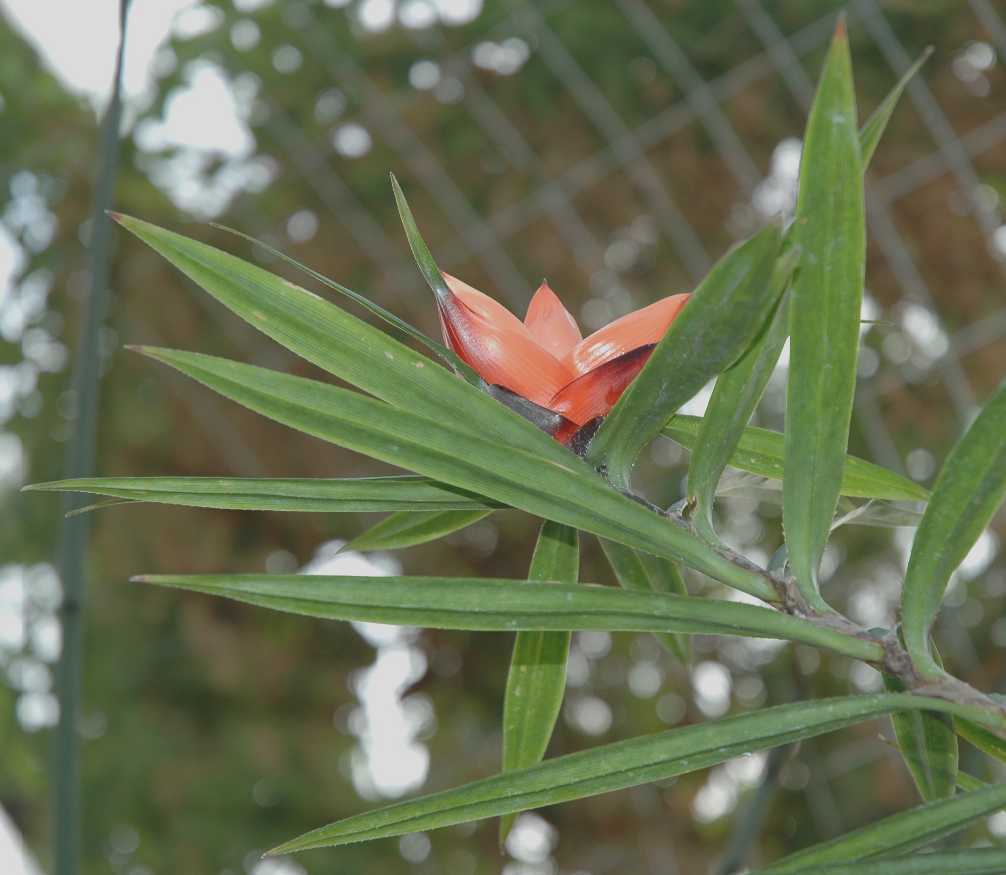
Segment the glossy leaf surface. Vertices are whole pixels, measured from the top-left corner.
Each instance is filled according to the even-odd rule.
[[[687,595],[687,590],[680,572],[672,561],[647,554],[603,538],[598,541],[620,585],[627,589],[645,592],[659,592],[678,595]],[[656,636],[666,649],[682,662],[687,662],[691,653],[688,638],[670,633],[661,633]]]
[[[771,288],[770,278],[781,244],[781,231],[773,224],[725,254],[705,277],[651,354],[649,360],[603,422],[588,449],[588,459],[623,486],[627,485],[632,466],[641,450],[658,435],[668,418],[715,376],[736,362],[752,343],[775,308],[780,290]]]
[[[330,385],[201,354],[148,348],[143,351],[251,409],[301,431],[542,517],[681,561],[761,598],[775,598],[774,587],[758,570],[738,567],[715,551],[694,533],[612,489],[580,459],[539,432],[558,454],[544,456],[471,434],[448,418],[430,419]]]
[[[1006,384],[1003,384],[986,405],[945,461],[933,490],[932,496],[915,536],[902,593],[903,632],[907,648],[918,670],[936,677],[941,671],[930,651],[929,634],[951,576],[977,541],[1006,496]]]
[[[751,751],[761,750],[834,731],[897,709],[931,707],[931,700],[902,694],[877,694],[784,705],[606,745],[549,760],[529,768],[484,779],[457,788],[389,805],[317,829],[273,849],[272,854],[290,853],[319,847],[334,846],[432,829],[578,799],[668,778],[705,768]],[[950,702],[938,702],[940,710],[954,708]],[[995,788],[1005,794],[1006,788]]]
[[[465,528],[483,519],[493,511],[485,510],[446,510],[425,512],[409,510],[395,512],[349,542],[344,549],[363,550],[393,550],[424,544]]]
[[[852,455],[847,455],[844,462],[840,490],[841,494],[849,497],[872,498],[894,501],[925,501],[930,493],[922,486],[894,472]],[[748,425],[743,431],[729,462],[729,466],[775,480],[783,481],[785,435],[780,432]],[[691,451],[697,446],[703,422],[703,418],[678,414],[666,426],[663,433]]]
[[[930,803],[895,814],[833,840],[816,845],[791,855],[767,868],[759,871],[759,875],[790,875],[814,871],[827,864],[859,861],[875,857],[903,854],[958,831],[977,819],[991,813],[1006,804],[1006,785],[998,785]]]
[[[376,512],[412,509],[419,511],[473,511],[499,506],[475,494],[416,475],[320,479],[302,478],[158,477],[113,477],[80,479],[34,484],[24,489],[36,491],[79,491],[129,500],[199,507],[247,510],[337,512]]]
[[[800,267],[790,295],[790,331],[791,345],[785,433],[784,527],[791,568],[804,597],[814,609],[829,611],[818,591],[818,567],[827,541],[841,487],[855,385],[865,261],[865,212],[862,166],[850,56],[844,23],[840,23],[831,45],[810,114],[804,140],[793,240],[801,249]]]
[[[566,684],[566,670],[570,641],[570,632],[520,631],[516,636],[505,692],[502,731],[502,772],[533,766],[543,758],[560,712]],[[579,542],[576,530],[547,521],[542,527],[529,570],[529,581],[557,581],[571,584],[576,582],[579,572]],[[513,824],[514,815],[505,815],[500,822],[500,845],[504,842]]]
[[[969,851],[926,853],[907,857],[814,867],[811,871],[816,875],[1002,875],[1006,870],[1006,852],[998,849],[978,849]],[[775,870],[760,870],[750,875],[767,875]]]
[[[685,634],[719,634],[786,639],[811,643],[863,658],[875,658],[880,650],[874,643],[855,639],[765,607],[706,598],[640,592],[599,585],[575,585],[490,578],[320,576],[246,574],[242,575],[154,575],[137,578],[146,582],[216,595],[276,610],[326,619],[374,622],[435,628],[492,631],[542,630],[555,631],[587,630],[673,632]]]

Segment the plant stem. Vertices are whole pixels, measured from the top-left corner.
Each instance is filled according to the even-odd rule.
[[[795,579],[787,574],[774,572],[758,567],[745,557],[721,543],[713,545],[721,557],[748,576],[756,574],[769,584],[777,596],[769,604],[781,612],[801,619],[817,627],[821,633],[820,646],[872,664],[901,681],[906,691],[944,700],[997,715],[1004,725],[999,733],[1006,737],[1006,707],[960,680],[944,673],[937,676],[920,676],[896,634],[892,632],[880,639],[833,609],[821,613],[807,603]],[[643,499],[633,496],[678,525],[695,530],[690,518],[690,510],[687,506],[665,510],[655,507]],[[721,581],[730,585],[729,576],[723,576]]]
[[[79,337],[73,381],[76,429],[65,459],[66,477],[77,478],[91,475],[94,470],[97,402],[99,393],[101,329],[106,315],[109,266],[109,221],[105,214],[111,205],[119,154],[119,131],[122,105],[121,88],[127,13],[130,0],[120,0],[119,13],[120,32],[111,97],[101,123],[99,160],[88,242],[89,299]],[[53,808],[56,875],[75,875],[80,869],[80,807],[78,726],[81,694],[81,667],[83,652],[83,614],[86,586],[84,567],[89,531],[89,516],[77,515],[63,519],[58,561],[62,592],[61,617],[62,645],[57,672],[57,685],[60,701],[59,720],[55,740],[55,773]],[[68,494],[63,505],[67,512],[75,510],[86,499]]]

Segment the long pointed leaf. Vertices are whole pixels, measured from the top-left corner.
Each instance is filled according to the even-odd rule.
[[[757,570],[736,566],[685,527],[659,515],[610,488],[586,463],[542,434],[542,438],[562,451],[554,458],[475,436],[455,425],[452,418],[429,419],[334,386],[205,355],[177,351],[145,349],[147,353],[251,409],[301,431],[528,512],[683,562],[725,583],[770,600],[777,596],[768,578]]]
[[[537,766],[477,781],[457,788],[387,806],[322,827],[275,848],[269,853],[280,854],[400,835],[560,803],[668,778],[702,769],[743,754],[809,738],[896,710],[929,707],[929,699],[901,694],[879,694],[784,705],[619,742],[549,760]],[[940,709],[960,707],[941,700]]]
[[[842,864],[812,869],[815,875],[1002,875],[1006,870],[1006,851],[995,849],[977,849],[965,851],[921,854],[909,857],[871,862],[858,862],[854,864]],[[763,875],[759,872],[750,875]]]
[[[1006,785],[998,785],[926,804],[888,817],[835,839],[815,845],[791,855],[760,871],[757,875],[788,875],[815,871],[826,864],[845,863],[878,857],[904,854],[958,831],[974,821],[1006,805]]]
[[[852,497],[882,499],[892,501],[926,501],[930,495],[926,488],[894,472],[852,455],[846,455],[844,462],[840,493]],[[748,426],[743,431],[729,462],[729,466],[778,481],[784,480],[784,433],[753,426]],[[678,414],[665,427],[664,434],[691,451],[696,449],[704,418]]]
[[[212,226],[245,240],[264,250],[272,255],[361,306],[371,313],[424,346],[439,357],[446,364],[472,378],[469,382],[478,382],[477,374],[450,349],[370,299],[348,288],[305,265],[270,245],[243,232],[218,223],[211,223]]]
[[[397,209],[412,253],[419,269],[435,297],[439,300],[449,297],[451,293],[442,272],[437,265],[431,252],[420,232],[403,191],[393,172],[390,178]]]
[[[393,513],[348,543],[343,549],[350,550],[389,550],[400,549],[430,542],[467,527],[483,519],[493,511],[485,510],[445,510],[426,512],[407,510]]]
[[[738,440],[738,433],[755,409],[789,335],[788,314],[784,308],[777,312],[772,326],[758,343],[750,348],[738,362],[719,376],[703,418],[700,438],[696,443],[688,473],[689,490],[696,503],[695,525],[707,536],[714,536],[711,513],[716,484]],[[868,164],[899,99],[908,82],[934,51],[931,46],[905,72],[859,131],[859,141],[864,170]],[[772,282],[787,281],[793,267],[781,264],[778,268]],[[779,454],[779,476],[782,480],[782,453]],[[843,489],[842,495],[851,494]]]
[[[736,362],[754,341],[776,306],[780,289],[771,288],[770,278],[781,244],[781,231],[773,224],[725,254],[701,283],[659,343],[645,365],[600,426],[588,449],[587,458],[621,486],[627,486],[631,469],[640,451],[659,434],[668,418],[712,378]]]
[[[971,792],[986,788],[990,785],[986,782],[965,772],[959,770],[957,774],[957,784],[959,789],[964,792]]]
[[[568,631],[585,630],[671,632],[686,634],[716,634],[793,640],[831,648],[858,658],[871,658],[874,646],[771,609],[753,605],[694,597],[632,591],[613,587],[476,578],[316,576],[247,574],[243,575],[149,575],[136,580],[224,597],[279,611],[332,620],[359,621],[478,631]]]
[[[516,637],[506,687],[503,712],[502,772],[507,772],[537,764],[543,758],[561,708],[565,688],[570,632],[520,631]],[[576,530],[553,522],[545,522],[542,527],[529,572],[529,580],[575,583],[579,573],[579,542]],[[514,822],[514,814],[501,818],[499,836],[502,846]]]
[[[302,478],[155,477],[113,477],[80,479],[34,484],[24,487],[24,491],[71,491],[98,494],[129,500],[199,507],[246,510],[337,512],[378,512],[408,509],[431,511],[478,511],[500,506],[475,494],[416,475],[320,479]]]
[[[910,66],[892,89],[871,115],[861,128],[859,136],[864,170],[868,166],[882,135],[905,88],[921,67],[933,53],[933,47],[928,47],[916,61]]]
[[[979,750],[988,755],[1006,764],[1006,742],[985,728],[964,719],[955,718],[954,725],[957,734]]]
[[[851,64],[844,22],[840,24],[829,51],[808,122],[802,158],[794,238],[801,251],[801,266],[790,297],[791,349],[785,435],[784,526],[792,572],[809,605],[822,612],[830,609],[818,592],[818,569],[840,492],[855,385],[865,261],[865,226],[862,169]]]
[[[717,485],[736,448],[772,374],[788,335],[788,316],[785,303],[781,303],[761,335],[734,365],[719,375],[709,401],[691,457],[688,472],[688,491],[696,506],[694,522],[699,532],[712,541],[717,540],[712,514]],[[771,281],[780,296],[788,284],[795,265],[795,258],[782,257],[777,263]]]
[[[397,407],[454,423],[459,430],[499,440],[561,463],[572,453],[523,418],[436,363],[369,324],[316,295],[235,256],[134,218],[117,214],[117,221],[146,243],[238,316],[293,352],[343,380]]]
[[[915,537],[902,593],[902,615],[905,644],[917,670],[938,677],[941,671],[931,653],[929,634],[951,576],[973,546],[1006,496],[1006,386],[1004,382],[945,460]]]
[[[688,595],[683,578],[673,562],[646,554],[601,537],[599,543],[620,585],[627,589],[645,592],[660,592],[679,595]],[[690,646],[687,638],[669,633],[661,633],[656,636],[667,650],[681,661],[687,663],[690,656]]]
[[[921,711],[892,714],[891,719],[898,747],[923,801],[928,801],[953,796],[958,782],[958,764],[959,756],[957,739],[952,718],[945,714]],[[898,692],[904,691],[904,685],[897,679],[885,674],[884,681],[887,689]]]

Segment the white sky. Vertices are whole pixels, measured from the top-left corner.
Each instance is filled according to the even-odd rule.
[[[0,0],[0,9],[38,48],[46,65],[70,87],[103,104],[110,88],[118,39],[118,0]],[[179,10],[198,5],[198,0],[135,0],[131,5],[124,83],[128,96],[139,96],[148,82],[150,63],[158,47],[169,33],[173,19]]]

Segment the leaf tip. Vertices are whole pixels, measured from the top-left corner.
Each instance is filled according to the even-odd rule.
[[[98,505],[92,504],[72,509],[68,511],[64,514],[64,519],[71,519],[78,516],[81,516],[96,509]]]
[[[835,42],[847,42],[847,31],[846,15],[844,11],[839,14],[836,23],[834,34],[834,38]]]
[[[405,197],[404,192],[394,172],[389,172],[389,177],[394,197],[400,214],[405,210],[409,210]],[[403,224],[406,220],[402,217]]]
[[[130,344],[123,347],[128,351],[159,360],[163,360],[162,351],[160,348],[142,344]]]
[[[302,849],[297,846],[298,839],[293,839],[267,850],[261,855],[261,859],[272,858],[289,854],[294,853]]]
[[[142,343],[128,343],[122,348],[130,352],[135,352],[141,355],[146,355],[153,356],[156,348]]]
[[[147,583],[151,582],[151,575],[133,575],[128,578],[130,583]]]

